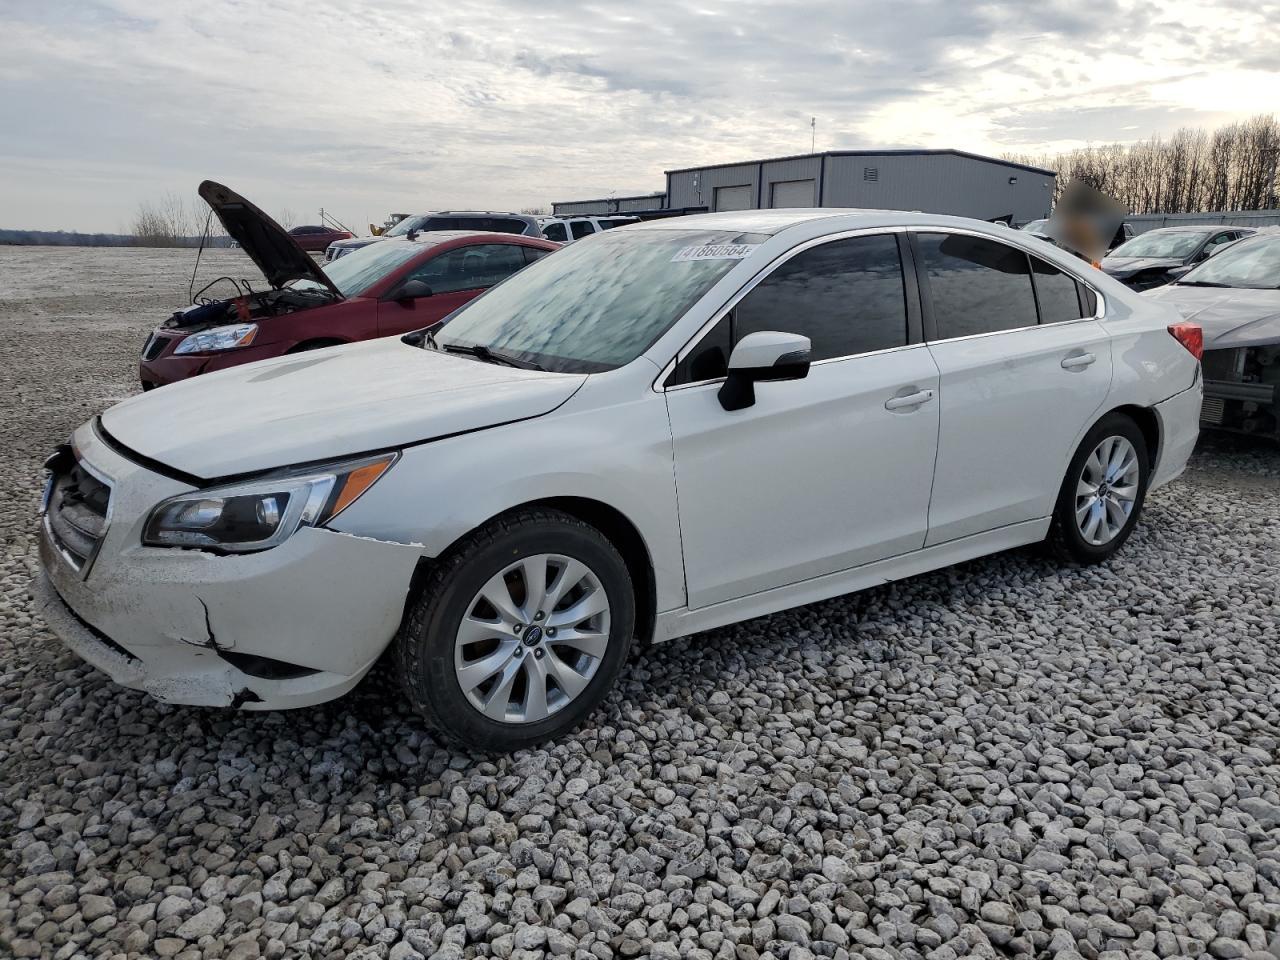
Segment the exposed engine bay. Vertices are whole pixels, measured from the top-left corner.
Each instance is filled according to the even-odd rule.
[[[1201,417],[1202,423],[1221,429],[1252,435],[1267,436],[1280,440],[1280,343],[1240,348],[1206,351],[1202,360],[1205,380],[1205,396]]]
[[[230,324],[251,322],[330,304],[342,299],[332,291],[312,284],[256,291],[252,290],[247,281],[237,281],[229,277],[222,277],[205,286],[193,299],[193,304],[175,312],[160,325],[165,328],[194,332]],[[214,299],[205,295],[214,285],[230,282],[238,291],[238,295],[225,299]]]

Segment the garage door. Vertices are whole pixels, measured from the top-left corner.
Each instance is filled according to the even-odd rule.
[[[745,210],[754,208],[754,188],[750,185],[716,187],[714,194],[714,211],[722,211]]]
[[[777,182],[772,184],[771,193],[771,207],[776,208],[802,208],[815,206],[816,200],[815,183],[813,179]]]

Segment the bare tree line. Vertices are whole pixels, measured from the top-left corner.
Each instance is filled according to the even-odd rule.
[[[1134,214],[1270,209],[1280,206],[1280,125],[1275,116],[1263,114],[1215,129],[1183,128],[1167,138],[1157,136],[1132,144],[1116,144],[1078,149],[1054,155],[1005,154],[1006,159],[1058,171],[1057,194],[1071,181],[1078,179],[1121,201]]]

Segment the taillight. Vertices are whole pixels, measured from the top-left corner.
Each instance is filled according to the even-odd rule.
[[[1168,332],[1200,362],[1204,352],[1204,342],[1202,329],[1199,325],[1188,322],[1180,322],[1168,326]]]

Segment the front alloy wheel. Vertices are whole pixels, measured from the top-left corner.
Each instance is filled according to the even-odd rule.
[[[584,691],[600,667],[609,645],[610,603],[599,577],[582,562],[567,556],[545,553],[518,560],[493,576],[473,598],[469,610],[459,626],[454,647],[456,680],[472,706],[490,719],[506,723],[523,724],[541,721],[563,709]]]
[[[597,529],[570,514],[546,508],[528,508],[501,516],[469,535],[435,562],[410,605],[393,647],[406,695],[431,726],[455,742],[485,751],[509,751],[538,744],[568,732],[586,717],[607,694],[625,663],[635,628],[635,598],[628,565],[613,544]]]

